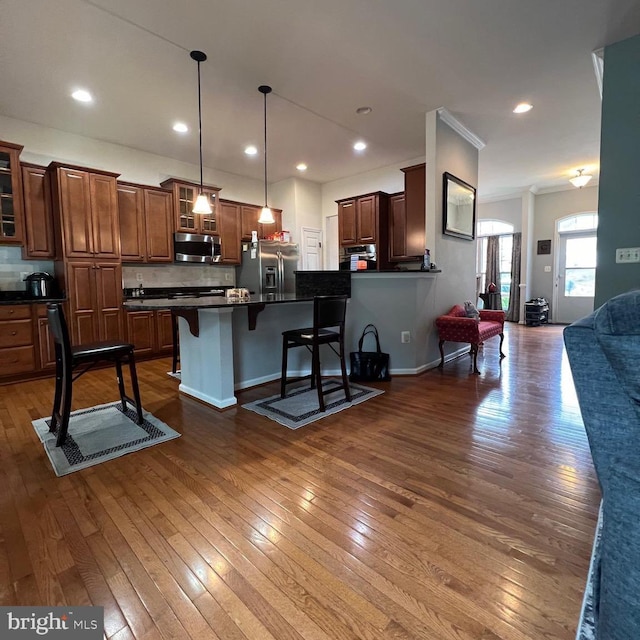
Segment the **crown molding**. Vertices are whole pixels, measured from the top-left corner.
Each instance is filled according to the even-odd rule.
[[[604,47],[599,49],[595,50],[591,53],[594,70],[596,77],[598,85],[601,100],[603,95],[603,86],[604,64]]]
[[[441,120],[444,122],[462,137],[479,150],[483,149],[486,145],[486,143],[463,124],[456,118],[445,108],[441,107],[436,110]]]

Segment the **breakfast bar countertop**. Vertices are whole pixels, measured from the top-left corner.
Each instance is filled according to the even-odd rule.
[[[228,299],[224,296],[203,296],[190,298],[184,297],[172,299],[166,298],[140,299],[132,298],[125,301],[123,305],[126,310],[136,311],[186,309],[196,310],[203,309],[217,309],[254,306],[261,305],[289,303],[313,301],[313,296],[301,296],[294,294],[267,294],[263,295],[252,295],[248,298],[240,299]]]

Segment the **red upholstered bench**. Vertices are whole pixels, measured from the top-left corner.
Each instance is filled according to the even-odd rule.
[[[440,367],[444,366],[444,354],[443,345],[445,341],[462,342],[470,343],[471,347],[470,353],[473,357],[474,373],[479,374],[477,366],[477,354],[479,345],[493,336],[500,335],[500,359],[505,357],[502,348],[504,337],[504,330],[505,312],[498,310],[479,310],[480,321],[467,316],[463,305],[454,305],[448,313],[440,316],[435,321],[439,336],[439,346],[441,357]]]

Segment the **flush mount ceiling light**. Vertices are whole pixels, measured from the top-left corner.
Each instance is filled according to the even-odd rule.
[[[262,85],[257,88],[264,95],[264,206],[261,211],[258,221],[261,224],[273,224],[275,221],[271,210],[268,205],[267,196],[267,95],[272,92],[272,88],[266,85]]]
[[[245,148],[244,153],[247,155],[251,155],[251,156],[255,155],[259,152],[258,151],[257,147],[253,145],[250,145]]]
[[[304,163],[299,163],[296,167],[297,170],[303,172],[307,170],[308,166]]]
[[[592,176],[583,174],[584,169],[579,169],[576,176],[570,178],[570,181],[575,187],[580,188],[584,187],[592,178]]]
[[[181,133],[185,133],[189,130],[187,125],[183,123],[179,122],[176,122],[172,127],[175,132]]]
[[[202,149],[202,120],[201,97],[200,63],[207,60],[206,54],[201,51],[195,50],[190,52],[190,57],[197,62],[198,92],[198,119],[199,141],[200,186],[200,190],[193,207],[192,212],[195,214],[212,214],[211,204],[203,191],[203,172]]]
[[[520,103],[513,109],[513,113],[520,114],[525,113],[531,110],[534,106],[529,103],[526,103],[522,102],[524,103]]]
[[[363,106],[356,109],[356,114],[361,115],[366,115],[371,113],[372,112],[372,108],[368,106]]]
[[[362,151],[366,149],[367,147],[366,143],[362,141],[357,141],[353,146],[354,150],[358,151]]]
[[[71,95],[75,100],[80,102],[89,103],[93,101],[93,97],[89,91],[82,89],[78,89],[73,91]]]

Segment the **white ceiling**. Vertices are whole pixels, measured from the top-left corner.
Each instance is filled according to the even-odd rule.
[[[204,165],[262,180],[262,156],[248,157],[242,151],[249,142],[263,147],[263,98],[256,87],[269,83],[275,92],[268,97],[269,182],[299,175],[294,166],[303,160],[310,166],[304,177],[321,183],[424,155],[424,113],[443,106],[487,144],[480,154],[479,195],[488,197],[532,186],[543,188],[565,185],[571,171],[585,166],[598,170],[601,102],[590,52],[640,32],[640,0],[307,0],[0,0],[0,114],[197,164],[197,75],[188,51],[201,48],[210,58],[202,65]],[[81,86],[92,91],[97,99],[90,107],[69,99],[71,89]],[[530,114],[515,116],[513,106],[524,99],[535,104]],[[170,127],[178,119],[192,126],[190,134],[177,135]],[[360,137],[370,145],[364,153],[355,154],[350,145]],[[372,106],[370,116],[355,115],[357,106]]]

